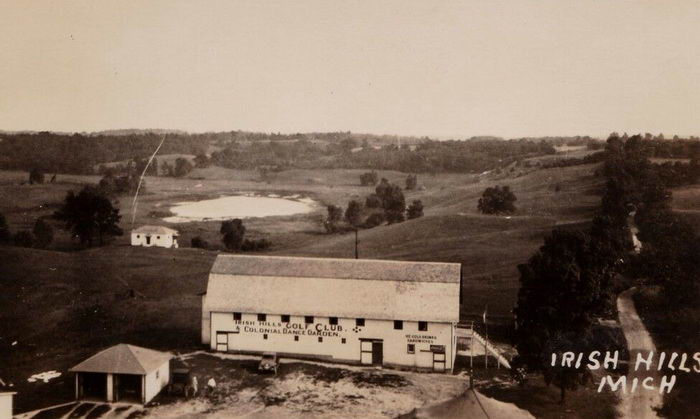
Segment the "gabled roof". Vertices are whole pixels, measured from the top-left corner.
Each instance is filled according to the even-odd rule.
[[[155,226],[145,225],[132,230],[132,233],[153,234],[161,234],[165,235],[170,234],[177,235],[179,231],[162,226]]]
[[[242,275],[288,277],[305,277],[343,279],[400,281],[419,282],[442,282],[459,283],[461,265],[456,263],[418,262],[386,260],[323,258],[263,256],[222,255],[218,255],[210,273],[228,275]]]
[[[70,369],[69,371],[76,372],[93,372],[102,373],[125,374],[145,375],[157,369],[170,360],[173,356],[169,353],[161,352],[141,347],[125,344],[118,344],[102,351],[96,354]]]
[[[203,305],[203,312],[234,312],[301,315],[328,317],[404,320],[412,321],[459,322],[460,265],[452,263],[412,262],[377,260],[333,259],[257,256],[218,255],[211,272]]]

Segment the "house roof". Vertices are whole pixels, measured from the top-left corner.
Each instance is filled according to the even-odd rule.
[[[203,306],[204,312],[238,312],[377,319],[388,319],[414,321],[459,322],[460,265],[454,263],[412,262],[377,260],[335,259],[224,255],[218,255],[210,274]]]
[[[170,234],[177,235],[178,231],[173,229],[162,226],[156,226],[144,225],[132,230],[132,233],[153,234],[161,234],[165,235]]]
[[[157,369],[170,360],[173,356],[169,353],[161,352],[145,348],[127,344],[118,344],[102,351],[73,367],[68,371],[77,372],[91,372],[121,374],[126,374],[145,375]]]

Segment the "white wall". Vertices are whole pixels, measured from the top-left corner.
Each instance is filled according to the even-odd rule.
[[[157,370],[146,375],[145,382],[145,403],[147,403],[155,397],[169,382],[169,361],[167,361]]]
[[[9,392],[0,393],[0,418],[4,419],[5,418],[11,418],[13,414],[13,394],[15,393]]]
[[[174,238],[172,234],[148,234],[132,232],[131,235],[131,246],[140,246],[151,247],[155,246],[168,248],[173,247],[178,247],[176,238]],[[147,241],[147,236],[150,236],[150,245]]]
[[[385,365],[428,368],[433,368],[433,355],[430,345],[443,345],[445,349],[445,370],[451,369],[454,357],[454,345],[456,340],[452,332],[453,328],[451,323],[428,323],[428,331],[419,331],[417,321],[403,321],[403,330],[394,330],[394,321],[365,319],[365,327],[356,327],[355,318],[338,318],[338,325],[330,325],[328,317],[314,317],[314,324],[305,324],[304,316],[291,316],[290,323],[282,323],[280,314],[268,315],[265,322],[258,322],[256,313],[243,313],[240,321],[233,321],[233,313],[211,313],[210,328],[211,337],[209,346],[213,350],[220,350],[253,352],[274,351],[280,353],[313,356],[321,358],[329,358],[336,361],[361,362],[361,339],[383,339],[383,361]],[[227,345],[217,344],[217,335],[219,331],[229,332]],[[415,352],[411,355],[407,351],[408,344],[415,344]],[[298,341],[293,340],[295,336],[299,337]],[[318,337],[322,337],[323,341],[319,342]]]

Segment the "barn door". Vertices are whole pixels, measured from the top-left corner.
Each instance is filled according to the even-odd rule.
[[[217,332],[216,335],[216,350],[219,351],[226,352],[228,349],[228,332]]]
[[[446,360],[445,353],[443,352],[433,352],[433,370],[436,372],[444,372],[445,370],[446,364]]]
[[[367,365],[371,365],[373,360],[373,345],[372,341],[368,340],[361,340],[361,364]]]
[[[383,363],[383,341],[373,341],[372,344],[372,364],[381,366]]]

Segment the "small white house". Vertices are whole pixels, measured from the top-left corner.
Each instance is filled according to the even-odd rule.
[[[0,418],[13,418],[13,397],[17,392],[12,392],[4,391],[0,390]]]
[[[441,372],[452,370],[456,353],[456,340],[455,328],[459,320],[461,277],[461,265],[452,263],[409,262],[380,260],[334,259],[258,256],[218,255],[210,273],[207,290],[203,297],[202,342],[214,351],[257,354],[272,350],[282,356],[300,358],[313,358],[336,362],[396,367]]]
[[[153,247],[178,248],[178,231],[162,226],[142,226],[131,231],[131,245],[136,246]]]
[[[102,351],[73,367],[69,370],[75,373],[75,384],[76,400],[83,400],[145,404],[151,400],[169,383],[171,354],[126,344],[119,344]]]

